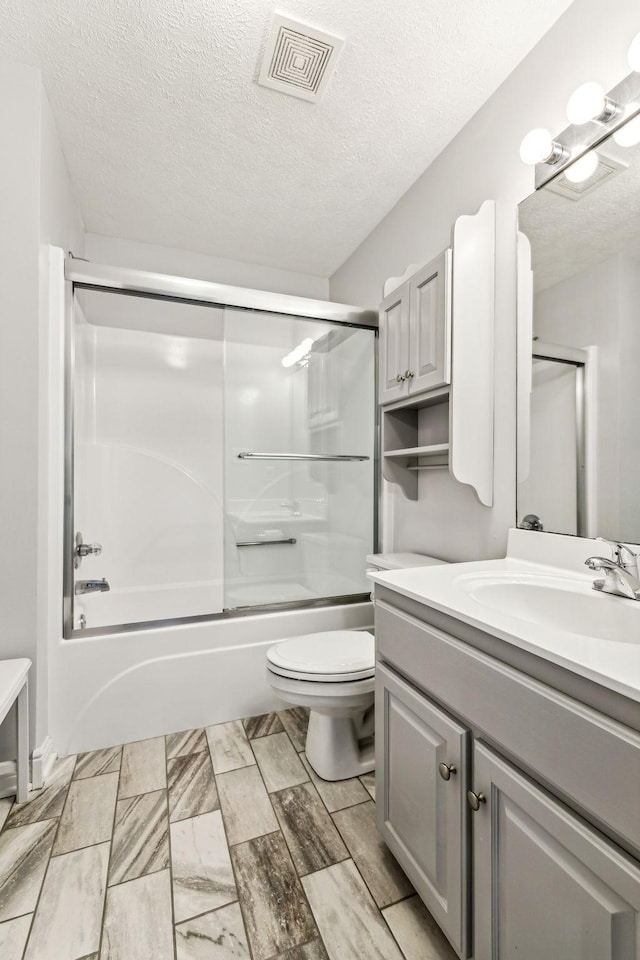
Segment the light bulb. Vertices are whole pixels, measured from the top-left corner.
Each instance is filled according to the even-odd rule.
[[[640,115],[638,115],[624,124],[624,125],[614,132],[613,137],[614,141],[620,146],[625,147],[632,147],[640,142]],[[625,116],[629,116],[640,109],[638,103],[631,103],[625,109]]]
[[[553,154],[553,142],[551,134],[545,129],[541,128],[536,128],[528,133],[521,142],[520,151],[520,158],[525,164],[532,165],[545,161]]]
[[[586,82],[576,89],[569,99],[567,106],[567,118],[571,124],[582,125],[601,116],[606,109],[606,100],[604,90],[598,82]]]
[[[573,163],[566,169],[565,174],[566,179],[573,183],[580,183],[590,178],[596,171],[598,164],[598,157],[597,153],[593,151],[589,151]]]
[[[631,70],[635,72],[640,72],[640,33],[638,33],[632,41],[628,51],[628,63]]]

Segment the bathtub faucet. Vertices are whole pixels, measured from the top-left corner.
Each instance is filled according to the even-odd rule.
[[[81,595],[99,592],[106,592],[110,590],[110,584],[103,578],[99,580],[81,580],[76,582],[75,587],[75,595]]]

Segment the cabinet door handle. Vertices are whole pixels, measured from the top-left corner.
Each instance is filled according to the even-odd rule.
[[[408,379],[410,379],[414,377],[414,372],[409,370],[407,370],[405,374],[405,378]]]
[[[455,775],[457,771],[455,764],[448,764],[444,762],[441,762],[438,767],[439,773],[443,780],[448,781],[452,775]]]
[[[396,381],[399,383],[405,381],[406,377],[404,375],[398,374],[396,378]]]
[[[476,813],[479,809],[481,804],[486,803],[486,798],[484,794],[480,792],[476,793],[470,790],[467,794],[467,800],[470,807]]]

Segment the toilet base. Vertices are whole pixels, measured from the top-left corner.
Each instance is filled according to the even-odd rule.
[[[373,730],[373,707],[363,715],[361,710],[355,716],[339,717],[318,712],[311,708],[305,749],[307,758],[314,771],[324,780],[335,781],[352,778],[373,771],[375,767],[374,745],[372,736]]]

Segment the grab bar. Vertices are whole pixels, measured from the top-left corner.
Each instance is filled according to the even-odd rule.
[[[275,544],[297,544],[297,539],[292,537],[284,539],[270,540],[265,539],[263,540],[249,541],[237,542],[236,547],[244,547],[263,546]]]
[[[281,460],[308,461],[342,461],[346,462],[363,461],[368,461],[371,457],[356,455],[331,455],[309,454],[266,453],[243,452],[238,454],[239,459]]]

